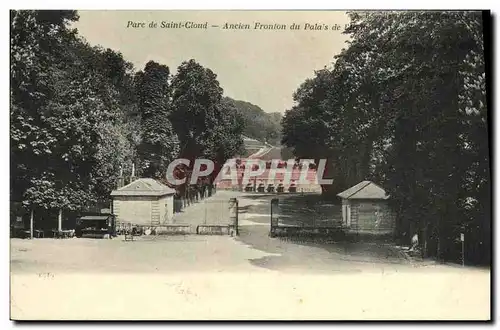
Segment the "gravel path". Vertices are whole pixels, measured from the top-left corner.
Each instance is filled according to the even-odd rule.
[[[255,249],[274,254],[270,256],[265,256],[259,259],[251,260],[254,265],[270,269],[291,272],[309,272],[316,273],[341,272],[382,271],[394,270],[408,268],[409,262],[405,257],[390,245],[364,242],[341,243],[337,242],[325,243],[311,242],[269,237],[270,209],[270,200],[276,196],[264,195],[254,195],[249,194],[240,196],[240,235],[239,240]]]
[[[432,265],[426,267],[415,267],[393,252],[389,246],[373,244],[318,244],[294,242],[268,237],[270,196],[245,195],[232,192],[217,192],[217,199],[239,195],[240,208],[240,237],[187,235],[156,238],[147,237],[128,243],[121,238],[109,240],[89,239],[56,239],[11,240],[11,318],[33,320],[87,319],[152,320],[178,319],[205,320],[244,319],[250,320],[267,319],[385,320],[392,319],[490,319],[490,270]],[[194,206],[184,220],[195,220],[201,209]]]
[[[229,224],[229,199],[240,196],[238,192],[218,190],[215,195],[190,205],[181,212],[174,215],[173,222],[176,224],[188,224],[194,227],[202,224],[225,225]]]

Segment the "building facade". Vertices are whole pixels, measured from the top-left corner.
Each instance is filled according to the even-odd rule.
[[[175,190],[153,179],[147,178],[142,178],[136,180],[125,186],[113,191],[111,194],[113,201],[113,213],[116,217],[116,222],[145,226],[152,226],[172,223],[172,219],[174,211],[174,198]]]
[[[385,235],[394,233],[395,227],[395,215],[388,203],[389,197],[383,188],[370,181],[362,181],[354,186],[338,194],[342,201],[342,214],[343,226],[350,232],[373,234],[381,234]]]

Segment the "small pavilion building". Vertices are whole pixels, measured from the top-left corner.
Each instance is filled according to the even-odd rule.
[[[116,190],[112,191],[111,195],[113,200],[113,208],[112,212],[116,217],[117,222],[143,226],[156,226],[171,223],[174,211],[174,198],[175,190],[154,179],[148,178],[140,178]]]
[[[393,234],[395,227],[395,217],[388,203],[389,197],[383,188],[370,181],[363,181],[336,195],[342,199],[342,218],[344,227],[346,227],[348,231],[353,232],[371,234]]]

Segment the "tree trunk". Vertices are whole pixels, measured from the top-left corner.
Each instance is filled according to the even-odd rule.
[[[427,221],[425,218],[422,234],[422,258],[427,258],[428,254],[427,245],[428,247],[428,226]]]
[[[34,212],[32,208],[30,216],[30,238],[33,239],[34,235]]]
[[[62,209],[59,209],[58,220],[58,231],[62,231]]]

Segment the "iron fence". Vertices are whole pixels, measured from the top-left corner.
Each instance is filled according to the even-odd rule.
[[[195,233],[199,234],[207,232],[219,232],[218,228],[225,228],[221,232],[227,233],[233,235],[238,235],[238,202],[235,197],[230,199],[207,199],[196,202],[177,213],[174,213],[172,218],[168,222],[156,223],[145,221],[135,223],[119,221],[116,222],[116,231],[118,235],[154,235],[189,234]],[[205,230],[202,228],[211,228],[211,230]]]

